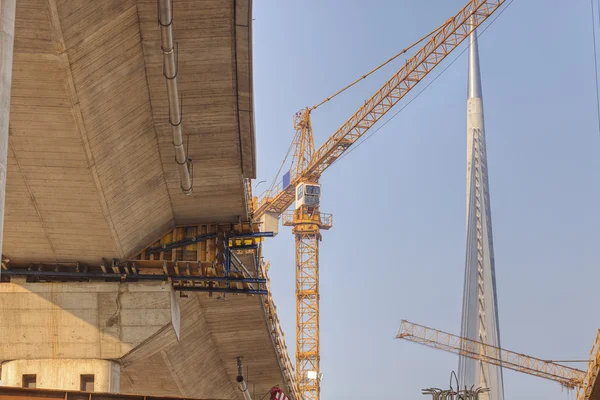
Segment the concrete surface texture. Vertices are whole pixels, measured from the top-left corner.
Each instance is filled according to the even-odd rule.
[[[185,298],[174,297],[169,285],[158,283],[37,283],[0,283],[0,338],[0,356],[5,384],[20,386],[23,374],[38,371],[39,387],[69,390],[86,366],[104,360],[116,361],[120,368],[120,380],[111,375],[109,380],[97,378],[102,386],[98,390],[112,391],[116,390],[122,393],[224,399],[238,399],[236,357],[242,355],[248,368],[248,380],[257,393],[265,393],[274,385],[285,387],[285,380],[269,331],[269,326],[260,296],[226,296],[222,301],[191,293]],[[172,309],[176,309],[180,315],[181,327],[175,329]],[[173,308],[172,299],[176,299],[177,305]]]
[[[237,374],[236,356],[244,356],[244,365],[248,367],[246,378],[256,394],[262,396],[274,386],[285,387],[285,383],[275,350],[270,338],[265,334],[268,330],[260,297],[230,296],[220,301],[189,293],[189,297],[181,300],[181,340],[177,341],[173,330],[162,330],[142,345],[122,358],[121,393],[147,393],[155,395],[228,399],[242,398],[235,382]]]
[[[0,3],[0,249],[2,249],[4,219],[5,191],[7,173],[7,159],[9,128],[10,101],[12,78],[14,36],[15,15],[16,7],[15,0],[2,0]]]
[[[171,298],[169,285],[136,283],[132,284],[106,283],[0,283],[0,338],[0,361],[28,359],[79,358],[118,359],[136,347],[171,322]]]
[[[255,178],[255,143],[253,121],[250,0],[178,0],[174,2],[173,37],[177,44],[178,88],[182,96],[184,142],[193,166],[193,195],[183,195],[173,149],[156,0],[19,0],[16,5],[13,72],[12,80],[3,256],[15,265],[67,263],[99,266],[103,259],[128,259],[176,226],[203,223],[236,223],[247,218],[245,178]],[[120,365],[118,391],[195,398],[231,399],[242,398],[235,383],[237,356],[242,356],[250,374],[248,380],[257,393],[266,393],[273,385],[285,386],[282,354],[288,350],[272,334],[275,317],[261,296],[227,296],[221,301],[191,292],[187,298],[176,298],[169,285],[109,282],[29,283],[14,277],[0,284],[0,359],[6,379],[17,385],[25,371],[39,371],[39,385],[60,385],[70,389],[77,368],[63,372],[72,378],[59,379],[55,372],[64,367],[112,360]],[[117,379],[102,379],[102,389],[116,390]]]
[[[17,1],[10,117],[4,256],[16,261],[73,261],[98,263],[101,258],[127,258],[175,225],[200,222],[229,222],[245,216],[243,177],[255,177],[255,168],[250,37],[250,0],[179,0],[174,2],[173,36],[178,46],[178,86],[183,98],[183,131],[185,144],[193,163],[194,193],[189,197],[182,193],[173,150],[157,13],[156,0],[21,0]]]
[[[54,360],[14,360],[2,364],[2,381],[4,386],[23,387],[23,375],[36,375],[36,388],[45,389],[82,390],[81,377],[93,375],[93,392],[118,392],[120,379],[120,364],[113,361],[93,359],[58,359]]]

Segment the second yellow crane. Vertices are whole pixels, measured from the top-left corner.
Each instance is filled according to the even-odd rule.
[[[520,372],[554,381],[569,389],[577,389],[577,400],[591,400],[600,368],[600,329],[590,353],[587,372],[553,362],[510,351],[481,342],[458,336],[404,320],[402,320],[398,333],[397,338],[407,340],[430,347],[442,350]],[[594,399],[600,398],[600,386],[595,394]]]

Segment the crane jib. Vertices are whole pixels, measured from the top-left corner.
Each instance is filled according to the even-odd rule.
[[[482,362],[495,365],[547,379],[555,381],[568,388],[581,387],[585,376],[585,372],[574,368],[507,350],[478,341],[455,335],[442,331],[402,320],[397,338],[407,340],[430,347],[478,360]]]
[[[505,0],[487,1],[480,1],[472,2],[472,7],[466,6],[453,18],[447,21],[420,50],[419,50],[362,106],[316,151],[311,162],[306,170],[305,174],[321,176],[322,172],[335,162],[349,147],[359,139],[436,66],[500,6]]]
[[[294,202],[294,188],[296,184],[310,177],[317,180],[324,171],[336,161],[350,147],[355,143],[416,85],[423,79],[472,32],[503,4],[506,0],[472,0],[453,17],[446,21],[439,29],[435,31],[430,40],[422,47],[368,100],[318,149],[314,153],[310,162],[303,172],[290,181],[289,179],[277,190],[271,189],[264,194],[258,204],[254,215],[257,219],[266,212],[282,213]]]

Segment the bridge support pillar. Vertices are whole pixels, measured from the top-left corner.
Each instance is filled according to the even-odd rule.
[[[5,193],[9,127],[9,122],[13,56],[16,0],[0,0],[0,255],[2,248],[2,238],[4,218]]]
[[[109,393],[119,392],[120,382],[120,364],[114,361],[97,359],[35,359],[31,360],[15,360],[2,363],[2,383],[6,386],[64,390],[81,390],[89,392],[98,392]]]
[[[161,348],[143,347],[144,343],[160,333],[169,335],[177,343],[179,328],[179,307],[171,285],[153,282],[120,283],[116,282],[63,282],[59,283],[27,282],[13,277],[10,282],[0,282],[0,361],[2,368],[2,385],[9,386],[65,390],[80,390],[100,392],[120,392],[122,368],[122,358],[135,349],[153,353]]]

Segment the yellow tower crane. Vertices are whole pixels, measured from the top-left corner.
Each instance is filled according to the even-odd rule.
[[[505,0],[471,0],[455,15],[429,34],[381,65],[315,106],[303,110],[296,114],[294,121],[295,135],[290,149],[295,149],[290,170],[284,175],[281,183],[275,183],[254,201],[253,220],[261,220],[263,230],[276,230],[279,215],[284,226],[292,226],[296,244],[296,375],[303,400],[320,400],[319,295],[319,242],[321,238],[321,230],[332,228],[332,215],[320,212],[321,187],[318,181],[323,172],[342,156],[349,147],[355,143],[416,85],[482,23],[503,4]],[[310,117],[311,112],[424,40],[428,41],[378,90],[319,148],[315,150]],[[289,212],[285,211],[295,202],[295,208]]]
[[[402,319],[397,338],[407,340],[433,348],[442,350],[513,370],[554,381],[569,389],[577,389],[577,400],[590,400],[595,386],[600,367],[600,329],[590,353],[587,372],[550,361],[536,358],[497,347],[478,341],[455,335],[407,321]],[[600,388],[597,388],[598,393],[594,393],[595,398],[600,398]]]

